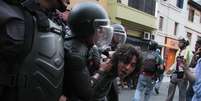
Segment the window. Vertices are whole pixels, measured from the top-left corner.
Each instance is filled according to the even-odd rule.
[[[155,9],[156,1],[154,0],[146,0],[145,5],[144,11],[149,14],[154,15],[155,15]]]
[[[128,0],[128,6],[132,7],[139,10],[147,13],[152,15],[156,15],[155,14],[156,0]]]
[[[151,34],[150,39],[153,40],[155,39],[155,35]]]
[[[184,0],[177,0],[177,5],[176,3],[177,7],[178,7],[182,9],[183,8],[183,4]]]
[[[139,0],[128,0],[128,6],[138,9],[139,9],[137,4],[139,4]]]
[[[162,31],[163,27],[163,23],[164,17],[160,16],[159,21],[159,30]]]
[[[194,21],[194,13],[195,13],[193,9],[191,8],[189,8],[189,11],[188,20],[192,22]]]
[[[174,35],[176,35],[177,34],[178,24],[179,23],[175,22],[174,31]]]
[[[121,0],[117,0],[118,3],[121,3]]]

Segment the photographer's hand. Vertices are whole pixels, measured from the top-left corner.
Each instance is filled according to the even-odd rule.
[[[186,63],[185,61],[184,61],[180,63],[179,67],[182,68],[183,68],[184,71],[189,69],[189,68]]]
[[[189,68],[185,62],[182,62],[179,67],[183,68],[185,74],[187,78],[190,82],[194,82],[195,81],[195,77],[192,72],[191,72]]]

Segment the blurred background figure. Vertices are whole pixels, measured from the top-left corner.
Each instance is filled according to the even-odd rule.
[[[151,40],[149,43],[149,50],[143,53],[143,59],[141,71],[140,75],[138,79],[138,82],[136,90],[133,98],[132,101],[141,101],[141,96],[144,96],[144,101],[149,101],[151,94],[152,91],[156,80],[158,78],[157,76],[159,67],[160,68],[162,68],[163,62],[162,63],[162,59],[158,53],[157,54],[156,50],[158,47],[158,43],[155,43],[157,42]],[[143,93],[144,91],[144,95]]]
[[[157,74],[158,72],[157,77],[158,77],[155,83],[154,90],[156,94],[159,94],[159,90],[163,79],[164,75],[165,68],[163,59],[161,60],[163,63],[162,68],[158,68],[158,70]],[[161,57],[161,54],[160,49],[156,49],[156,53]]]
[[[185,38],[181,37],[177,40],[179,41],[178,45],[179,49],[176,54],[175,62],[174,63],[171,67],[169,71],[169,73],[172,73],[170,79],[169,87],[168,92],[167,98],[166,101],[172,101],[176,90],[177,85],[179,89],[179,101],[186,101],[186,94],[188,82],[185,77],[184,74],[183,68],[179,68],[181,61],[185,61],[186,62],[184,63],[189,65],[191,61],[192,57],[192,52],[190,48],[189,46],[188,48],[189,42]]]

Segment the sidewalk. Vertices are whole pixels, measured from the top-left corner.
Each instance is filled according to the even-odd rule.
[[[150,101],[165,101],[167,95],[169,83],[170,78],[166,75],[165,75],[163,80],[162,83],[160,90],[160,94],[158,95],[156,95],[153,91]],[[132,101],[132,97],[134,96],[134,90],[126,89],[122,89],[120,92],[119,97],[119,101]],[[179,93],[178,95],[178,89],[175,94],[174,100],[172,101],[178,101],[178,97]]]

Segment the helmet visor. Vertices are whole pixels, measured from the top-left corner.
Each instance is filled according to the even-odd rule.
[[[108,25],[106,26],[102,26],[96,27],[95,31],[96,29],[96,31],[94,40],[96,45],[97,45],[98,48],[103,49],[107,48],[111,42],[113,35],[113,28]]]
[[[115,32],[113,35],[113,39],[112,39],[114,43],[119,44],[125,44],[127,36],[126,33]]]

